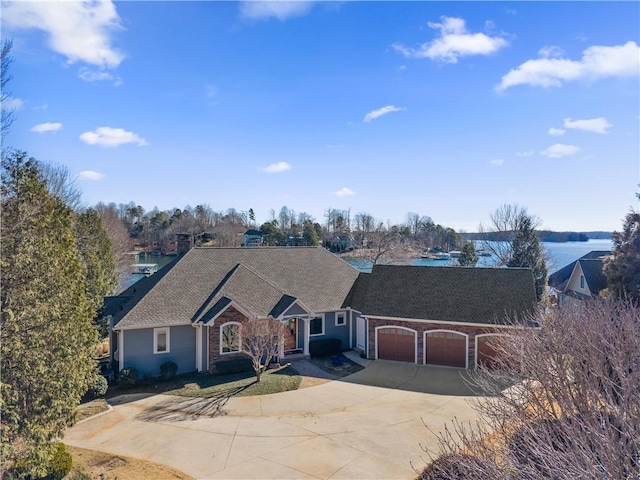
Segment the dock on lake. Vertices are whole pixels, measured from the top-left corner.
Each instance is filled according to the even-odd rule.
[[[132,273],[137,274],[152,275],[158,271],[158,263],[138,263],[132,265],[133,269]]]

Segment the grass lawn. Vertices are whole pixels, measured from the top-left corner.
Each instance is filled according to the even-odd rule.
[[[347,357],[340,355],[342,361],[342,365],[334,365],[332,356],[320,357],[314,357],[310,358],[311,363],[312,363],[321,369],[340,378],[357,372],[363,369],[364,367],[348,359]]]
[[[212,397],[252,396],[283,392],[299,388],[302,378],[294,368],[287,366],[277,369],[268,370],[262,375],[260,383],[256,383],[254,371],[237,374],[225,375],[211,375],[207,373],[196,373],[181,375],[170,381],[162,381],[158,379],[144,380],[134,387],[112,387],[107,393],[107,398],[130,393],[162,393],[172,395],[207,398]]]
[[[166,480],[192,480],[190,476],[166,466],[118,455],[113,455],[101,452],[66,445],[66,449],[72,455],[73,461],[72,469],[66,478],[75,480],[96,479],[102,478],[106,480],[136,480],[143,479]]]
[[[92,416],[102,412],[108,410],[108,406],[105,399],[99,398],[88,402],[82,403],[77,407],[76,412],[76,416],[75,420],[78,422],[84,419]]]

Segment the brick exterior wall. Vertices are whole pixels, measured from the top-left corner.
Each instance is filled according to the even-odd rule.
[[[242,323],[248,319],[245,316],[233,307],[229,307],[226,311],[221,314],[215,321],[214,326],[208,329],[209,333],[209,360],[208,371],[213,374],[216,373],[215,368],[215,363],[224,360],[229,360],[240,357],[244,357],[247,355],[241,352],[220,354],[220,344],[221,326],[228,322],[237,322]]]
[[[476,335],[491,333],[508,333],[508,330],[489,326],[485,327],[480,327],[442,323],[428,323],[397,320],[368,319],[368,359],[375,359],[375,355],[376,351],[375,347],[376,337],[375,335],[376,327],[388,326],[393,327],[405,327],[417,331],[417,350],[418,364],[423,364],[424,360],[424,332],[434,330],[448,330],[463,333],[468,335],[468,368],[471,369],[475,368],[475,339]]]

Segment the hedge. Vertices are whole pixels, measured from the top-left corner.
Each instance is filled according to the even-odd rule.
[[[251,357],[243,357],[245,356],[226,360],[221,360],[214,363],[214,373],[221,375],[225,375],[241,373],[253,371],[253,365]]]
[[[342,343],[340,339],[330,338],[326,339],[313,340],[309,342],[309,352],[311,357],[323,357],[340,354],[342,351]]]

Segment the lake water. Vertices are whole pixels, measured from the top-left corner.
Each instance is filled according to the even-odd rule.
[[[172,262],[177,257],[171,256],[153,256],[148,254],[137,258],[131,263],[157,264],[159,270],[166,265]],[[132,273],[121,276],[120,281],[117,291],[120,292],[124,290],[146,276],[145,274]],[[131,271],[133,272],[133,267],[131,267]]]
[[[548,266],[549,275],[593,250],[611,250],[613,246],[612,240],[604,240],[598,239],[585,242],[565,242],[561,243],[547,242],[541,243],[548,256],[547,268]],[[417,258],[413,260],[412,264],[418,266],[447,266],[456,264],[456,259],[442,260],[435,260],[429,259]],[[362,271],[367,272],[371,272],[371,262],[345,257],[344,259],[355,267]],[[480,267],[491,267],[495,265],[495,257],[480,257],[477,266]],[[480,248],[479,243],[475,247]]]

